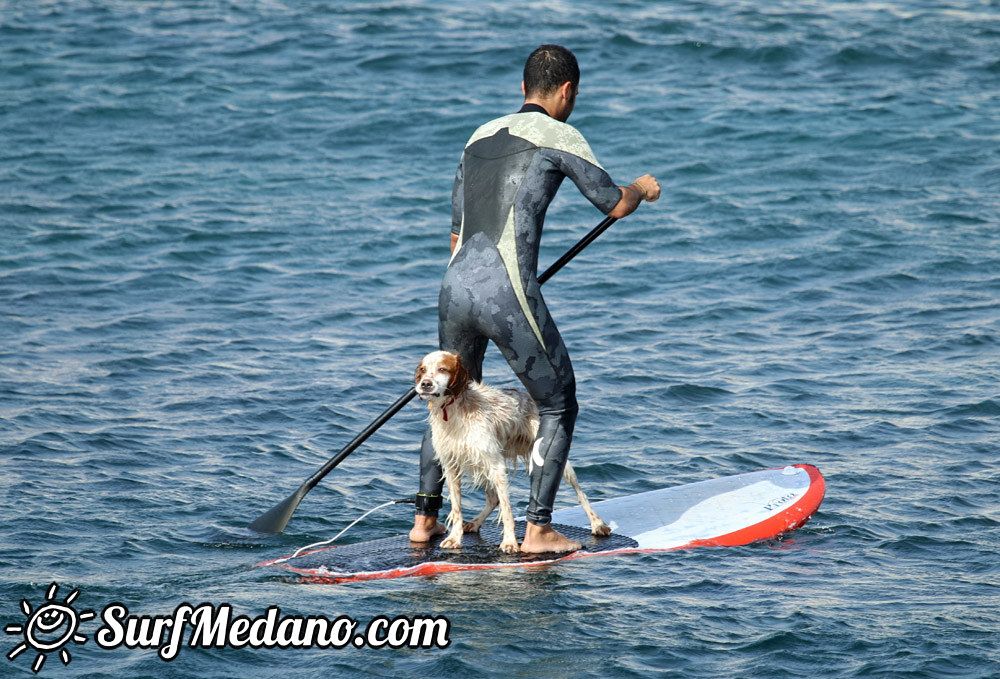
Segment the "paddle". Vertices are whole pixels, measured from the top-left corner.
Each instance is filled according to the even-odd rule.
[[[250,524],[249,528],[260,533],[278,533],[282,532],[303,498],[324,477],[410,401],[416,396],[416,389],[412,388],[395,402],[311,476],[289,497],[263,514]],[[540,284],[544,283],[605,231],[617,220],[611,217],[607,217],[543,272],[537,279]]]

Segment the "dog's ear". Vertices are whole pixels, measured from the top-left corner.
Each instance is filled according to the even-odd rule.
[[[461,361],[458,355],[454,355],[454,365],[451,371],[451,375],[448,386],[448,389],[452,396],[456,396],[462,393],[466,390],[469,380],[469,373]]]

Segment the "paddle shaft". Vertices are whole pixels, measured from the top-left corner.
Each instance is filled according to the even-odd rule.
[[[560,258],[546,269],[537,279],[539,284],[543,284],[575,257],[584,249],[616,222],[617,218],[611,217],[607,217],[582,238]]]
[[[350,454],[416,396],[416,388],[412,388],[395,402],[361,432],[337,454],[312,475],[303,485],[309,489],[313,488],[317,483],[344,459]],[[613,224],[617,219],[612,217],[607,217],[598,226],[593,229],[560,258],[546,269],[537,279],[540,285],[548,280]]]
[[[416,389],[411,387],[409,391],[397,400],[340,451],[305,481],[303,485],[307,490],[312,488],[335,467],[342,461],[416,396]]]
[[[302,498],[328,474],[375,432],[416,396],[416,389],[411,387],[409,391],[396,401],[311,476],[290,496],[254,521],[249,528],[262,533],[279,533],[284,529]],[[540,285],[548,280],[612,225],[618,219],[611,217],[607,217],[581,239],[561,257],[544,271],[537,279]]]

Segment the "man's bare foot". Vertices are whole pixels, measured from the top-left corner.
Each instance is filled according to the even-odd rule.
[[[414,525],[409,534],[409,539],[413,542],[428,542],[434,537],[446,532],[446,527],[438,522],[436,517],[417,514],[415,514]]]
[[[558,553],[571,552],[581,549],[581,543],[570,539],[555,530],[548,524],[541,526],[528,522],[526,528],[526,533],[521,545],[521,552],[532,553],[554,552]]]

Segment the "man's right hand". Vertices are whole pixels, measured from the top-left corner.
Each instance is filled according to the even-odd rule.
[[[660,196],[660,185],[654,177],[648,174],[646,174],[639,178],[634,182],[635,185],[639,185],[645,192],[645,200],[648,202],[655,202]]]
[[[656,179],[647,173],[627,187],[619,187],[622,194],[620,201],[607,215],[619,219],[633,213],[644,199],[649,202],[657,200],[660,196],[660,186]]]

